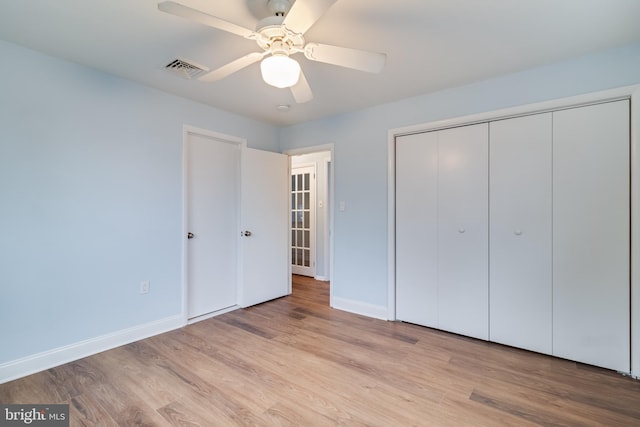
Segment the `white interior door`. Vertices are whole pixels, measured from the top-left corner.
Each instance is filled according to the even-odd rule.
[[[206,315],[233,306],[237,303],[237,265],[239,218],[239,207],[240,147],[238,143],[213,136],[192,132],[188,132],[185,140],[186,180],[185,186],[186,196],[186,231],[189,235],[185,249],[185,259],[187,298],[186,305],[187,317],[191,319]]]
[[[316,225],[315,227],[316,185],[315,178],[316,174],[315,165],[292,168],[291,177],[291,254],[292,274],[314,277],[316,264],[315,249]]]
[[[553,355],[624,372],[630,371],[630,209],[629,200],[630,171],[629,165],[629,100],[620,101],[553,112]]]
[[[438,231],[438,193],[437,189],[438,173],[438,131],[398,137],[396,147],[396,317],[401,320],[431,327],[438,327],[438,279],[437,275],[438,247],[437,241]]]
[[[449,129],[438,132],[438,315],[438,322],[441,329],[481,339],[488,340],[488,134],[488,123]]]
[[[552,353],[552,219],[552,113],[545,113],[498,121],[490,123],[490,321],[490,340],[497,342],[548,354]]]
[[[289,210],[289,160],[287,155],[245,148],[242,151],[241,175],[242,179],[241,204],[242,208],[241,219],[241,254],[242,260],[239,303],[243,308],[286,295],[290,293],[289,226],[288,222]]]

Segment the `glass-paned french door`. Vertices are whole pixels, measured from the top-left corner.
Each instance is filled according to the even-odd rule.
[[[315,277],[315,166],[292,167],[291,186],[291,249],[292,273]]]

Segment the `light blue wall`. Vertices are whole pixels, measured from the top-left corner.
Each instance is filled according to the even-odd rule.
[[[278,149],[278,130],[274,127],[167,94],[81,66],[53,58],[0,41],[0,85],[0,328],[0,363],[179,314],[181,309],[182,181],[182,126],[187,124],[248,139],[249,146],[274,151]],[[139,282],[150,279],[151,293],[139,295]]]
[[[387,306],[387,136],[390,129],[505,108],[640,83],[640,43],[601,53],[524,71],[465,86],[403,100],[363,110],[281,129],[280,137],[282,150],[334,143],[335,204],[345,201],[345,212],[335,211],[333,296],[381,306]]]
[[[187,124],[248,139],[250,146],[274,151],[335,143],[335,202],[345,201],[346,211],[335,211],[333,296],[381,306],[387,304],[387,131],[393,128],[640,83],[640,44],[496,78],[482,82],[281,129],[215,109],[0,41],[3,65],[0,69],[0,316],[0,363],[179,314],[181,293],[182,125]],[[143,296],[137,294],[140,280],[151,280],[151,292]]]

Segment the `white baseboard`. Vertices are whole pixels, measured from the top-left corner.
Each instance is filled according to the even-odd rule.
[[[178,315],[93,338],[7,362],[0,365],[0,384],[57,366],[77,360],[88,356],[133,342],[185,326],[184,316]]]
[[[331,307],[345,311],[370,317],[383,320],[388,320],[387,306],[380,306],[353,300],[336,297],[331,297]]]
[[[234,305],[229,307],[225,308],[209,313],[196,317],[189,319],[188,318],[187,324],[189,325],[205,320],[218,316],[222,314],[236,310],[240,308],[240,306],[236,305]]]
[[[324,276],[315,276],[314,279],[318,281],[321,281],[326,282],[330,280],[328,277]]]

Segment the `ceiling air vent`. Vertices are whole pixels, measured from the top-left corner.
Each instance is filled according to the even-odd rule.
[[[208,68],[198,64],[192,61],[188,61],[183,59],[177,58],[165,66],[165,69],[184,78],[189,80],[198,78],[199,76],[208,71]]]

